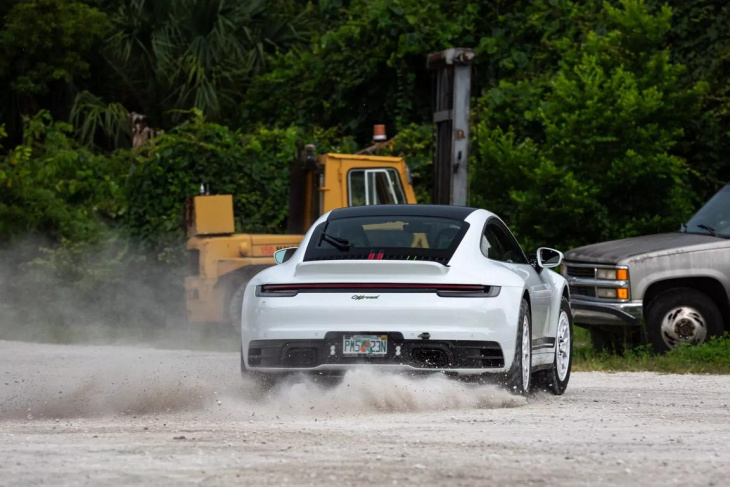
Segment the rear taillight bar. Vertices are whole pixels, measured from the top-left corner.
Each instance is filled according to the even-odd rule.
[[[435,293],[442,297],[494,297],[500,294],[501,287],[495,286],[460,284],[387,283],[309,283],[305,284],[273,284],[257,286],[256,295],[262,297],[290,297],[302,293],[355,293],[364,291],[376,293]]]

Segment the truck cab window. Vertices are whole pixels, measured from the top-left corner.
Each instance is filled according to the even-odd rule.
[[[406,202],[400,178],[398,173],[395,169],[389,168],[381,168],[377,169],[359,169],[351,170],[348,175],[348,180],[349,206],[358,206],[378,204],[405,204]]]

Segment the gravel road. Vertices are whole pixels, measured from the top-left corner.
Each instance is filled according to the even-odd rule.
[[[0,341],[0,485],[172,485],[189,484],[220,485],[414,485],[418,484],[461,485],[727,485],[730,474],[730,376],[660,375],[649,373],[575,373],[565,396],[534,395],[525,402],[491,386],[464,384],[443,377],[413,378],[357,371],[335,388],[324,389],[312,383],[286,383],[265,397],[238,376],[238,354],[105,346],[53,345]]]

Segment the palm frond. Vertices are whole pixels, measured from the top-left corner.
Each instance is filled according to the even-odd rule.
[[[71,121],[75,128],[78,139],[86,145],[93,145],[97,136],[102,135],[113,142],[115,146],[123,145],[126,138],[128,144],[130,135],[129,114],[126,108],[118,103],[105,104],[100,98],[87,91],[83,91],[76,96],[71,112]]]
[[[308,10],[286,4],[286,0],[128,0],[113,17],[116,34],[108,38],[105,50],[110,63],[118,73],[131,79],[129,84],[140,110],[146,113],[161,113],[172,114],[174,110],[198,108],[211,118],[240,102],[252,77],[265,70],[271,56],[278,52],[284,52],[304,44],[308,25]]]

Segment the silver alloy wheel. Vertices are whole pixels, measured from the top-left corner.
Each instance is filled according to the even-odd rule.
[[[572,338],[570,332],[570,323],[566,311],[561,311],[559,319],[557,334],[556,359],[557,372],[559,380],[562,381],[566,378],[569,368],[570,363],[571,343]]]
[[[704,316],[696,309],[689,306],[682,306],[671,309],[664,317],[661,323],[661,335],[665,344],[671,349],[676,348],[680,343],[699,344],[705,342],[707,335],[707,329]]]
[[[522,328],[522,346],[521,350],[522,358],[522,380],[524,391],[528,391],[531,372],[531,344],[529,322],[529,318],[525,315],[523,319]]]

